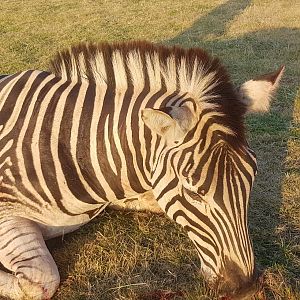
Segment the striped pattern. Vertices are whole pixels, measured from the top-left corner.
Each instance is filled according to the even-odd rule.
[[[79,140],[80,130],[85,130],[84,123],[91,116],[84,113],[81,101],[89,101],[89,94],[88,85],[67,82],[49,73],[37,71],[28,71],[8,77],[1,83],[1,95],[5,96],[5,100],[1,101],[1,130],[0,134],[1,144],[1,203],[5,208],[1,210],[0,216],[7,214],[6,209],[14,209],[14,214],[23,216],[25,204],[33,213],[29,217],[50,225],[65,225],[66,220],[70,226],[85,221],[81,213],[92,214],[106,205],[105,201],[106,197],[105,193],[101,190],[89,178],[93,169],[88,169],[84,174],[81,167],[83,155],[87,155],[88,145]],[[58,219],[63,212],[67,219],[57,224],[58,220],[52,219],[56,214]],[[97,136],[91,136],[89,140],[95,139]],[[48,223],[51,218],[54,224]],[[76,102],[76,98],[82,100]],[[92,153],[88,157],[96,154]],[[63,150],[67,147],[68,151]]]
[[[135,197],[148,191],[152,191],[161,208],[173,219],[184,227],[199,253],[202,264],[202,269],[208,280],[215,280],[228,269],[228,262],[237,265],[242,276],[250,280],[254,267],[253,251],[249,237],[247,223],[247,210],[249,195],[256,170],[255,156],[248,147],[244,137],[243,118],[245,108],[238,98],[223,67],[200,49],[184,50],[180,48],[168,48],[141,42],[124,44],[80,45],[58,54],[52,62],[51,72],[31,70],[4,77],[0,82],[0,218],[11,216],[32,220],[48,231],[52,226],[77,226],[87,222],[98,214],[110,203],[116,203],[120,200]],[[161,127],[161,136],[143,123],[142,114],[144,108],[153,110],[153,114],[160,111],[163,118],[173,118],[184,137],[171,141],[164,138],[163,133],[169,129]],[[182,118],[184,111],[192,118]]]
[[[216,123],[209,128],[204,125],[208,121],[198,126],[192,135],[199,137],[166,152],[163,158],[166,164],[170,159],[170,166],[177,166],[175,175],[166,188],[164,185],[165,179],[159,178],[154,184],[154,190],[156,184],[161,191],[157,198],[168,215],[185,228],[189,236],[195,244],[202,262],[202,268],[216,275],[221,273],[226,268],[224,256],[241,267],[244,274],[250,278],[253,273],[254,261],[252,248],[248,233],[247,218],[247,211],[249,195],[256,170],[256,162],[255,157],[249,149],[236,149],[232,148],[225,142],[226,136],[218,130]],[[183,178],[181,190],[178,190],[178,181],[177,176]],[[203,114],[202,118],[206,119],[208,114]]]

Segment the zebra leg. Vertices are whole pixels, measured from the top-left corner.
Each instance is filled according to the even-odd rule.
[[[163,213],[163,212],[155,198],[151,190],[141,194],[136,198],[131,198],[123,200],[119,200],[115,202],[111,203],[109,207],[117,210],[134,211],[146,211],[154,213]]]
[[[51,298],[59,285],[60,279],[57,267],[49,251],[46,246],[40,230],[34,222],[23,218],[14,217],[0,219],[0,261],[6,269],[12,271],[12,274],[0,271],[0,295],[16,300],[25,298],[39,300]]]

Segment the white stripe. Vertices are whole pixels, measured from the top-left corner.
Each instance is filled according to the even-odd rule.
[[[145,190],[149,190],[149,186],[144,179],[144,177],[140,171],[137,160],[137,156],[135,148],[133,144],[133,138],[132,140],[133,130],[134,130],[136,135],[136,129],[131,127],[131,121],[132,117],[136,117],[139,118],[139,123],[141,127],[142,125],[142,121],[139,115],[137,116],[133,116],[133,109],[137,98],[143,90],[145,86],[143,66],[140,55],[130,53],[127,62],[130,73],[133,78],[137,77],[137,71],[140,77],[138,82],[134,80],[133,85],[134,91],[128,108],[125,122],[127,126],[126,127],[126,135],[130,152],[131,152],[133,160],[133,167],[142,186]],[[144,98],[140,110],[145,106],[147,98]],[[146,170],[145,163],[143,165],[145,174],[147,174]],[[139,136],[139,140],[141,141],[141,136]]]
[[[93,60],[91,57],[90,62],[91,67],[93,75],[93,76],[97,85],[102,86],[107,86],[107,78],[105,64],[104,60],[103,53],[99,51],[97,51]]]
[[[167,66],[161,66],[162,71],[162,75],[164,78],[167,89],[167,90],[171,91],[175,91],[177,88],[177,73],[175,59],[174,55],[171,55],[171,56],[167,58],[166,65]]]
[[[13,139],[10,139],[5,145],[3,148],[4,149],[1,149],[0,153],[0,157],[1,157],[12,147],[13,143]]]
[[[132,82],[135,89],[141,91],[144,87],[145,77],[144,79],[143,65],[140,53],[138,52],[140,51],[133,51],[129,52],[127,58],[127,65],[130,71],[131,77]]]
[[[5,164],[9,164],[9,162],[11,166],[11,159],[8,155],[8,157],[6,157],[4,161],[0,164],[0,170]]]
[[[146,66],[149,79],[150,89],[152,91],[156,91],[160,90],[162,86],[162,82],[161,81],[162,79],[161,74],[159,57],[157,53],[152,54],[148,53],[146,53]]]
[[[12,173],[11,169],[8,168],[7,170],[6,168],[4,172],[5,174],[8,178],[13,184],[15,183],[15,179]]]
[[[114,73],[115,81],[117,89],[115,90],[120,91],[126,91],[128,86],[128,79],[127,79],[125,67],[123,58],[120,52],[120,51],[117,50],[113,52],[112,57],[112,62]]]
[[[105,119],[104,128],[104,141],[101,142],[105,144],[107,158],[110,166],[115,175],[117,175],[117,171],[114,159],[113,159],[111,147],[110,138],[108,132],[109,120],[109,116],[107,115]]]

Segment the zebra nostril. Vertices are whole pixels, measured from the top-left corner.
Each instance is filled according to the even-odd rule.
[[[259,277],[255,276],[247,282],[243,280],[238,280],[238,278],[234,278],[234,281],[226,281],[225,283],[221,284],[219,291],[220,291],[220,296],[219,300],[242,300],[249,299],[255,295],[261,288],[262,284],[262,280],[261,276]]]

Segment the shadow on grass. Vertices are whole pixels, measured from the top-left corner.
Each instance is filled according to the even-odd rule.
[[[184,233],[176,228],[171,220],[145,213],[130,213],[110,211],[103,213],[100,218],[91,222],[73,234],[68,234],[63,241],[61,237],[48,241],[47,244],[52,253],[60,271],[62,285],[54,299],[65,299],[65,294],[71,299],[99,299],[103,300],[120,299],[135,299],[152,300],[153,291],[170,293],[169,296],[177,296],[184,293],[188,288],[192,288],[198,273],[198,267],[194,262],[197,258],[196,253],[192,253],[193,257],[174,253],[174,241],[179,244],[176,248],[182,253],[187,254],[182,249],[190,245]],[[160,227],[160,235],[156,232]],[[72,253],[71,257],[67,253]],[[160,300],[165,298],[157,298]]]
[[[250,5],[250,0],[230,0],[213,10],[208,14],[195,22],[192,27],[173,38],[162,42],[170,45],[177,44],[188,47],[201,47],[208,50],[220,58],[229,69],[234,82],[238,85],[256,75],[274,70],[282,64],[286,64],[286,73],[279,94],[273,104],[271,112],[260,116],[251,116],[247,118],[249,133],[249,140],[258,157],[259,172],[251,198],[249,221],[256,255],[259,264],[264,267],[279,267],[286,271],[288,280],[295,289],[295,282],[300,280],[300,267],[292,257],[287,254],[286,244],[296,240],[300,232],[299,228],[289,225],[289,220],[284,219],[280,211],[282,204],[281,188],[285,170],[284,162],[287,151],[287,142],[289,138],[289,127],[292,120],[292,112],[294,101],[298,86],[296,78],[299,74],[293,61],[296,51],[298,51],[300,30],[291,28],[283,28],[253,32],[229,39],[222,38],[230,21]],[[152,273],[159,268],[159,272],[164,268],[160,262],[150,262],[149,268]],[[75,260],[74,255],[69,264],[70,269],[74,268]],[[286,226],[283,234],[277,232],[282,225]],[[95,233],[89,231],[89,240],[94,239]],[[192,275],[197,272],[193,267],[190,271]],[[148,269],[141,269],[140,272],[148,272]],[[66,272],[61,278],[66,280]],[[158,280],[162,279],[160,275],[156,275]],[[175,283],[171,281],[171,286]]]

